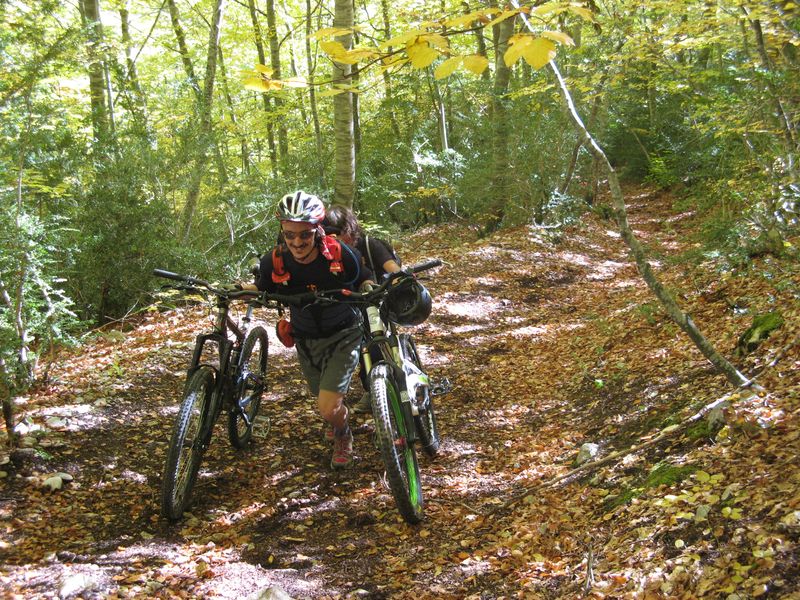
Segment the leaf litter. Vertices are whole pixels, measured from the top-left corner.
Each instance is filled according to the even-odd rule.
[[[550,598],[586,596],[597,598],[785,597],[799,591],[800,477],[798,310],[798,265],[758,256],[749,272],[719,278],[714,265],[677,260],[656,262],[660,275],[708,338],[729,357],[749,320],[730,308],[746,301],[752,313],[781,310],[786,324],[736,366],[758,378],[763,394],[734,393],[658,308],[610,224],[591,215],[554,242],[528,226],[484,238],[464,226],[442,226],[417,233],[398,249],[408,264],[436,255],[447,264],[426,281],[436,301],[432,318],[413,332],[432,375],[450,377],[454,391],[436,400],[444,442],[436,460],[421,459],[427,519],[415,528],[401,521],[385,484],[368,417],[355,416],[357,463],[344,473],[331,473],[324,428],[292,356],[270,335],[270,387],[262,409],[272,426],[267,435],[256,433],[252,449],[233,452],[220,422],[197,483],[190,511],[180,523],[168,524],[158,516],[161,469],[194,336],[209,326],[207,308],[195,304],[146,316],[119,335],[100,337],[80,350],[65,353],[50,367],[50,379],[19,402],[32,444],[3,459],[3,494],[0,500],[0,583],[5,595],[123,598],[242,598],[274,585],[296,598]],[[631,212],[631,223],[655,256],[674,256],[690,248],[691,218],[668,223],[670,197],[640,189]],[[573,461],[582,443],[597,443],[600,459],[576,470]],[[715,421],[688,419],[724,396]],[[54,474],[65,475],[57,491],[41,484]],[[357,402],[362,390],[355,381],[348,402]]]

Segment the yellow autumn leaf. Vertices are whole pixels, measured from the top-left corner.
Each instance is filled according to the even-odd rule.
[[[531,14],[537,16],[543,16],[552,13],[559,13],[565,11],[564,6],[557,2],[549,2],[542,5],[538,6],[532,10]]]
[[[573,40],[570,36],[565,33],[557,31],[549,31],[545,30],[547,31],[542,31],[541,36],[556,42],[569,46],[574,46],[575,44]]]
[[[349,34],[353,32],[353,30],[349,28],[337,27],[327,27],[319,30],[309,35],[309,39],[321,39],[327,37],[331,37]]]
[[[273,69],[262,64],[257,64],[256,63],[255,68],[257,72],[264,73],[267,77],[271,77],[273,72]]]
[[[437,33],[428,33],[420,36],[420,40],[423,40],[429,43],[432,47],[436,47],[446,49],[450,46],[447,38]]]
[[[428,66],[438,57],[440,53],[425,42],[418,42],[407,46],[406,50],[413,67],[420,69],[426,68]]]
[[[268,92],[276,89],[280,89],[282,86],[281,82],[277,81],[254,77],[248,77],[243,80],[243,87],[250,90],[262,92]]]
[[[358,62],[371,59],[380,56],[378,52],[372,49],[364,48],[357,48],[347,52],[346,56],[348,64],[354,64]]]
[[[520,35],[518,36],[513,36],[509,41],[510,45],[504,55],[504,61],[507,67],[510,67],[519,60],[530,45],[534,42],[535,38],[529,35]]]
[[[345,89],[335,88],[329,88],[331,89],[321,91],[316,96],[320,98],[325,97],[330,97],[338,95],[350,91]]]
[[[502,11],[500,15],[493,19],[488,23],[486,25],[487,28],[497,24],[513,16],[515,16],[521,11],[517,10],[510,10],[506,11]]]
[[[574,5],[570,5],[568,8],[569,11],[574,13],[580,16],[584,19],[588,21],[594,22],[595,20],[593,15],[591,11],[585,7]]]
[[[492,13],[492,11],[480,10],[463,15],[445,20],[443,24],[448,27],[459,27],[469,25],[487,15]]]
[[[465,68],[476,75],[480,75],[488,66],[489,62],[487,58],[481,55],[475,54],[463,58],[463,63]]]
[[[295,88],[303,88],[308,86],[308,83],[306,79],[302,77],[291,77],[281,81],[286,87]]]
[[[416,30],[409,31],[394,37],[389,40],[382,43],[380,47],[383,49],[393,46],[403,45],[412,40],[418,37],[423,32],[418,29],[414,29]]]
[[[325,41],[320,43],[320,47],[324,52],[330,56],[335,59],[346,54],[348,52],[340,42],[332,41]]]
[[[464,57],[458,56],[447,59],[434,70],[434,76],[437,80],[445,78],[451,75],[462,63]]]
[[[526,62],[535,69],[539,69],[548,64],[556,56],[556,48],[552,41],[542,38],[537,38],[530,43],[525,49],[522,55]]]

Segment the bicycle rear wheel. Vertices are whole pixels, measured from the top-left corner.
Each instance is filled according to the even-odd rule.
[[[423,500],[419,470],[416,453],[413,444],[409,442],[401,407],[399,391],[388,366],[384,364],[378,364],[371,371],[369,377],[370,389],[373,401],[373,413],[378,443],[386,470],[388,482],[399,511],[405,520],[411,524],[421,522],[423,511]]]
[[[428,392],[428,398],[425,406],[415,418],[415,426],[420,439],[420,444],[423,450],[428,456],[433,457],[437,455],[440,447],[440,436],[434,408],[433,400],[429,390]],[[407,334],[400,334],[399,339],[404,356],[411,360],[424,374],[425,371],[421,363],[415,342],[411,336]]]
[[[232,406],[228,415],[228,431],[229,439],[233,447],[239,449],[246,447],[252,436],[254,422],[260,407],[263,393],[266,387],[268,348],[268,337],[264,328],[259,326],[250,331],[243,344],[236,376],[236,386],[233,400],[239,407]],[[269,427],[268,420],[265,426]]]
[[[203,455],[213,427],[214,403],[218,401],[214,392],[214,370],[209,367],[200,367],[188,377],[178,415],[176,420],[167,455],[162,485],[161,506],[162,515],[171,520],[177,520],[181,517],[189,501]]]

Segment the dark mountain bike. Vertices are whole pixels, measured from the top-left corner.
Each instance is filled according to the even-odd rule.
[[[254,307],[263,303],[258,292],[246,291],[226,291],[213,288],[207,281],[156,269],[153,275],[181,282],[171,287],[190,293],[210,294],[216,297],[216,317],[212,331],[197,336],[191,362],[188,369],[182,399],[169,445],[164,470],[161,498],[161,513],[168,519],[175,520],[181,517],[188,504],[203,456],[210,443],[213,428],[223,408],[228,412],[228,440],[235,449],[245,448],[251,440],[254,424],[266,386],[268,343],[267,331],[261,326],[250,327]],[[251,300],[239,325],[229,315],[231,301],[242,298]],[[217,366],[203,361],[210,349],[217,355]]]
[[[435,260],[389,275],[383,284],[366,293],[357,293],[344,290],[316,292],[316,302],[353,302],[367,307],[368,323],[364,325],[365,342],[362,349],[365,365],[368,371],[369,390],[376,433],[376,439],[385,467],[388,484],[400,512],[407,522],[415,524],[422,520],[424,503],[416,447],[420,447],[430,458],[437,454],[440,446],[440,435],[432,398],[450,391],[450,382],[445,378],[434,384],[423,368],[416,345],[410,334],[399,333],[388,302],[396,286],[402,286],[404,281],[413,280],[415,274],[441,265],[441,261]]]

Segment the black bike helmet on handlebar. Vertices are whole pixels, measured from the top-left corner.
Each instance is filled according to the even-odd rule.
[[[432,308],[432,299],[426,288],[416,279],[406,279],[390,288],[385,301],[385,305],[389,319],[396,324],[403,326],[410,326],[422,324],[429,316]]]

